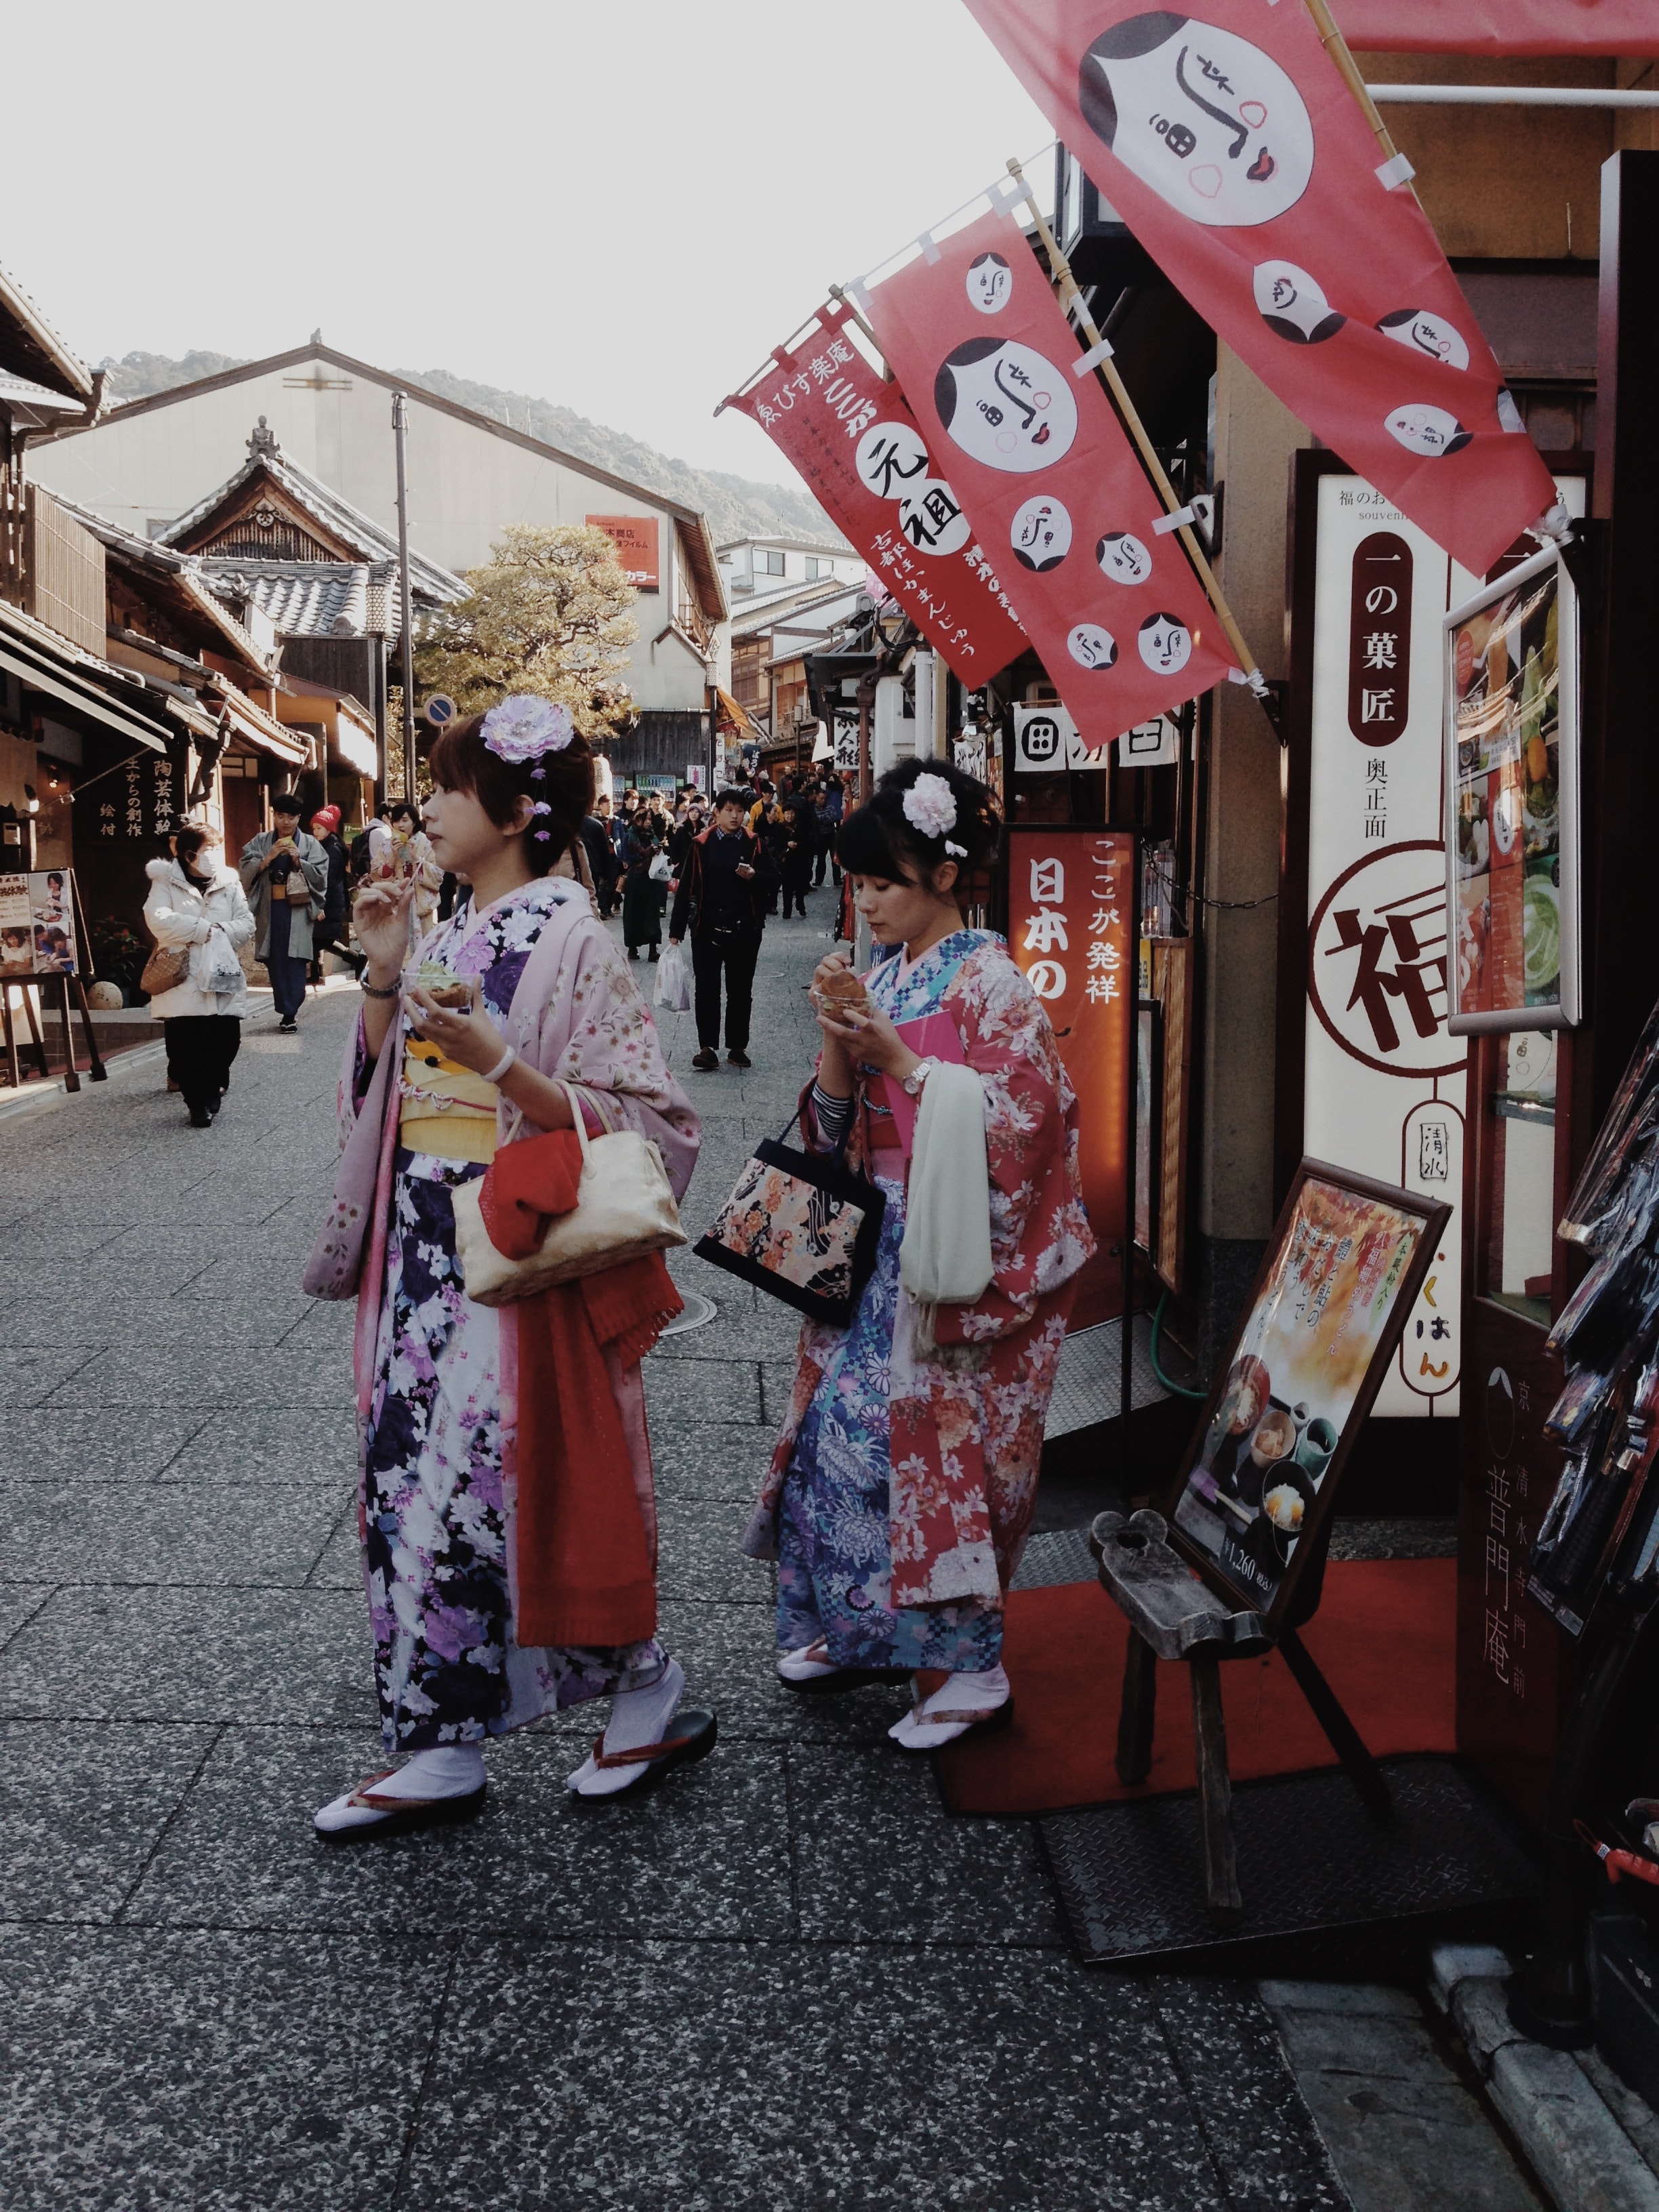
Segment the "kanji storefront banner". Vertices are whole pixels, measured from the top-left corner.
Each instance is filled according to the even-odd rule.
[[[1019,654],[1025,643],[998,578],[999,563],[981,550],[951,487],[936,465],[901,388],[884,379],[843,333],[847,309],[839,304],[820,310],[816,328],[793,350],[779,349],[773,368],[746,392],[725,402],[749,414],[769,434],[891,595],[967,686],[981,684]]]
[[[1427,218],[1407,191],[1390,188],[1372,131],[1298,0],[1205,0],[1202,17],[1143,9],[1130,0],[966,0],[972,12],[1120,216],[1216,331],[1310,428],[1464,566],[1481,574],[1554,503],[1553,487]],[[1525,125],[1515,124],[1516,161],[1525,159]]]
[[[1100,1249],[1085,1272],[1070,1323],[1074,1330],[1121,1311],[1121,1248],[1127,1228],[1128,1087],[1135,976],[1132,927],[1135,842],[1133,834],[1067,825],[1011,828],[1008,833],[1009,950],[1050,1018],[1061,1059],[1079,1101],[1079,1166],[1084,1201]]]
[[[949,454],[952,483],[980,543],[1000,568],[1021,625],[1091,748],[1210,688],[1237,665],[1210,604],[1166,522],[1164,507],[1019,229],[1006,211],[994,210],[936,246],[869,292],[867,312],[880,346],[908,391],[933,450]]]

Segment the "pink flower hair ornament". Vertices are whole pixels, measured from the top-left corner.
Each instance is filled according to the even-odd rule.
[[[949,783],[939,775],[925,773],[918,775],[902,795],[902,811],[912,826],[927,837],[942,838],[957,825],[957,813],[956,801]]]
[[[568,747],[575,733],[569,708],[535,695],[514,695],[499,702],[485,714],[481,729],[485,747],[509,763],[520,766]]]

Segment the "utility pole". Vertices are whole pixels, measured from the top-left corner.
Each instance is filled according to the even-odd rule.
[[[404,799],[412,802],[416,795],[416,779],[412,620],[408,526],[406,463],[407,396],[400,390],[393,394],[392,414],[396,454],[397,502],[401,614],[403,743],[404,746]]]

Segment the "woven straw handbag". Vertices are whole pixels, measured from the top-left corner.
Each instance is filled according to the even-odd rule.
[[[550,1218],[537,1251],[524,1259],[508,1259],[492,1244],[482,1218],[478,1178],[460,1185],[452,1192],[458,1255],[461,1263],[466,1295],[478,1304],[496,1308],[643,1255],[687,1244],[668,1176],[657,1146],[636,1131],[626,1130],[590,1138],[580,1102],[566,1084],[583,1160],[576,1206],[568,1212]]]

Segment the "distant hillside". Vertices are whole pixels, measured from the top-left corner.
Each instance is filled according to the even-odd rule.
[[[840,534],[806,492],[702,470],[660,453],[637,439],[586,420],[571,410],[541,398],[489,386],[440,369],[418,372],[402,368],[394,373],[438,394],[501,422],[610,471],[706,512],[717,543],[746,536],[804,537],[828,543],[839,542]],[[111,404],[129,401],[241,366],[238,358],[194,349],[179,361],[138,350],[98,364],[107,372]]]

